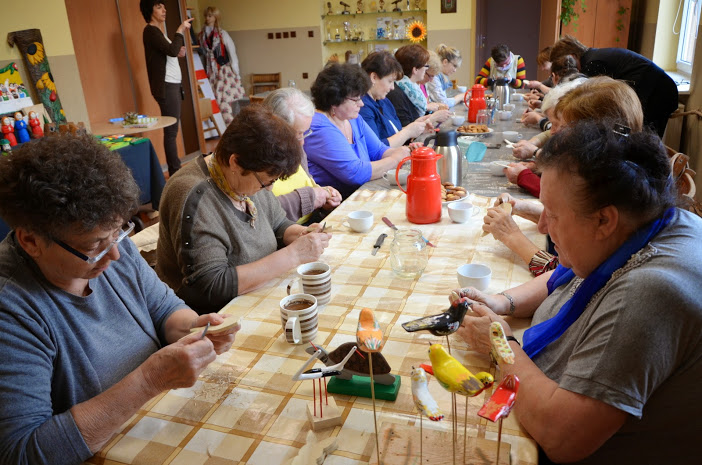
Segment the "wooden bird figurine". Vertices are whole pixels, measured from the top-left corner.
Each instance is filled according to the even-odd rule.
[[[372,311],[367,308],[363,308],[360,314],[357,329],[357,342],[360,350],[367,352],[378,352],[382,349],[383,341],[383,334],[375,317]]]
[[[479,416],[487,419],[493,422],[508,416],[515,402],[519,385],[519,378],[515,375],[511,374],[504,377],[493,394],[485,403],[478,412]]]
[[[403,323],[402,327],[408,332],[427,330],[432,334],[436,336],[447,336],[455,332],[459,327],[465,316],[470,305],[469,301],[464,299],[460,302],[456,302],[445,312],[438,314]]]
[[[450,392],[471,397],[475,396],[494,383],[494,378],[489,373],[483,372],[474,375],[459,362],[445,351],[442,345],[438,344],[433,344],[429,350],[429,356],[432,364],[430,368],[422,364],[422,368],[434,375],[442,387]]]
[[[444,417],[435,400],[428,391],[428,382],[426,373],[422,367],[412,367],[411,378],[411,386],[412,394],[415,405],[420,413],[426,416],[433,421],[441,421]]]
[[[335,376],[339,379],[350,380],[354,376],[369,377],[370,373],[367,358],[362,355],[359,351],[355,351],[345,364],[340,374]],[[354,342],[348,342],[342,344],[332,351],[328,353],[325,349],[320,346],[310,347],[305,350],[308,354],[313,355],[316,350],[321,350],[320,361],[329,367],[342,361],[351,348],[358,345]],[[396,376],[390,373],[392,369],[382,354],[377,352],[373,357],[373,372],[374,382],[378,384],[391,385],[396,381]]]
[[[509,345],[504,333],[504,330],[500,322],[491,322],[490,329],[491,355],[496,364],[514,364],[515,358],[514,353]]]

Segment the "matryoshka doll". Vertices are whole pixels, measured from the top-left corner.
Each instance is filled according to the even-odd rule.
[[[29,133],[27,129],[27,125],[24,119],[24,115],[20,112],[16,112],[14,115],[15,122],[14,124],[16,136],[19,143],[29,142],[30,138]]]
[[[40,138],[44,135],[39,118],[37,116],[36,112],[30,111],[28,116],[29,118],[29,124],[31,128],[33,138]]]
[[[14,134],[14,129],[11,124],[9,116],[3,116],[1,122],[0,129],[3,134],[3,137],[9,141],[10,146],[14,146],[17,145],[17,140]]]

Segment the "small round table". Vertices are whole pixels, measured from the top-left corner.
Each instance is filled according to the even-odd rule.
[[[158,116],[156,124],[145,128],[124,128],[121,124],[103,123],[91,123],[91,132],[96,135],[108,136],[120,134],[129,135],[138,134],[170,126],[176,123],[177,121],[175,117],[165,116]]]

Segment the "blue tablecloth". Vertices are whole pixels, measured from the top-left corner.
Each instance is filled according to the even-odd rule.
[[[165,183],[165,179],[156,153],[150,141],[148,139],[146,142],[121,148],[117,150],[125,163],[130,169],[141,191],[140,200],[143,205],[151,202],[153,208],[157,210],[159,205],[162,192]],[[0,217],[0,240],[4,239],[9,231],[7,224]]]

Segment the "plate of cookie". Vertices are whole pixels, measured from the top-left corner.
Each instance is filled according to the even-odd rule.
[[[466,189],[460,186],[456,186],[450,182],[443,182],[441,191],[442,205],[445,205],[449,203],[462,201],[467,198],[467,194]]]
[[[481,124],[464,124],[460,126],[456,130],[459,135],[466,135],[475,136],[486,135],[493,132],[495,130],[492,128],[488,128],[487,125]]]

